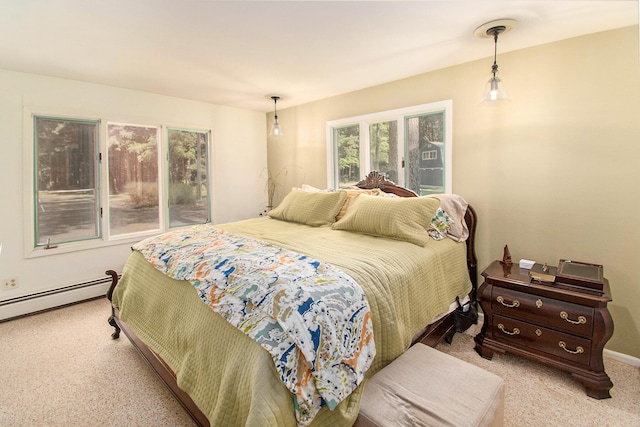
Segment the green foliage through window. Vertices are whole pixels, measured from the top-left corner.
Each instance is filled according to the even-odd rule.
[[[204,131],[169,128],[167,132],[169,149],[169,214],[171,227],[191,224],[204,223],[209,220],[208,171],[209,133]]]
[[[346,186],[356,184],[360,179],[360,138],[358,125],[340,128],[335,130],[338,150],[339,168],[339,182],[340,186]]]

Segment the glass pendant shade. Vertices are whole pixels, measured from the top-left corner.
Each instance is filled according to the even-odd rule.
[[[274,123],[272,127],[269,135],[272,136],[281,136],[284,134],[283,133],[277,120],[277,116],[274,121]]]
[[[490,79],[487,83],[482,102],[487,103],[497,103],[505,101],[510,101],[504,89],[500,84],[502,80],[494,75]]]

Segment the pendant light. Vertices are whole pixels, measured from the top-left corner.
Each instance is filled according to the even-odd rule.
[[[277,109],[277,101],[282,98],[279,97],[281,96],[273,95],[269,97],[274,101],[274,122],[272,126],[271,130],[269,134],[271,136],[280,137],[278,136],[283,136],[283,133],[278,122]]]
[[[474,33],[477,37],[487,38],[491,37],[494,41],[494,61],[491,70],[491,77],[487,83],[482,101],[483,103],[494,104],[510,101],[504,89],[504,85],[501,85],[502,80],[497,75],[498,71],[497,56],[497,49],[498,35],[510,30],[515,27],[517,21],[509,19],[503,19],[486,23],[476,29]]]

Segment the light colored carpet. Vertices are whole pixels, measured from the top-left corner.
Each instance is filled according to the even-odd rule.
[[[110,338],[113,329],[106,323],[110,313],[109,301],[103,298],[7,322],[0,324],[0,427],[35,426],[195,426],[191,419],[146,364],[123,333],[117,341]]]
[[[583,385],[573,380],[570,374],[544,365],[508,354],[502,355],[495,354],[491,361],[482,358],[475,352],[473,338],[480,330],[480,325],[475,325],[463,334],[456,334],[450,346],[445,343],[437,345],[437,349],[489,371],[501,377],[505,382],[505,426],[581,426],[585,427],[606,426],[616,427],[631,426],[640,426],[640,369],[611,358],[604,358],[605,370],[610,377],[614,385],[610,392],[612,398],[599,400],[588,397],[585,393]]]
[[[107,323],[109,304],[106,299],[99,299],[0,324],[0,426],[194,426],[193,422],[151,371],[123,334],[119,340],[111,340],[112,329]],[[503,378],[506,384],[505,418],[508,426],[640,426],[640,369],[611,359],[605,359],[606,370],[613,380],[612,399],[597,400],[586,397],[581,385],[573,381],[568,374],[511,356],[494,356],[492,362],[481,358],[474,352],[472,336],[478,330],[476,326],[467,333],[455,335],[452,345],[442,344],[436,348],[495,373]]]

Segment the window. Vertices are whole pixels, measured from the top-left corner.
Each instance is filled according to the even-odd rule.
[[[433,150],[431,151],[422,151],[422,159],[423,161],[437,159],[437,151]]]
[[[338,153],[338,163],[339,177],[338,182],[340,187],[348,186],[357,183],[360,179],[360,138],[358,125],[353,125],[340,128],[336,128],[334,132],[334,139],[336,142]]]
[[[169,209],[170,227],[209,222],[209,203],[208,180],[209,132],[173,128],[169,128],[167,137],[169,146]]]
[[[328,186],[334,188],[343,188],[355,184],[373,170],[382,173],[387,179],[411,189],[420,195],[451,192],[452,114],[452,101],[440,102],[327,122],[328,148]]]
[[[369,125],[370,146],[370,169],[378,171],[393,182],[398,182],[399,161],[398,158],[398,124],[396,120],[390,121],[375,123]]]
[[[451,185],[445,186],[445,165],[443,161],[443,151],[445,147],[445,111],[436,111],[427,113],[409,116],[404,118],[405,125],[406,163],[406,176],[405,185],[420,195],[436,194],[450,192]],[[449,149],[452,143],[448,143]],[[447,168],[450,169],[450,163]]]
[[[154,126],[126,125],[122,124],[108,123],[107,128],[108,141],[109,197],[109,235],[114,236],[150,230],[160,230],[158,171],[158,128]]]
[[[101,232],[99,215],[98,174],[97,161],[99,120],[80,120],[49,117],[33,116],[35,164],[34,191],[35,195],[33,208],[35,221],[34,246],[54,246],[60,243],[99,238]]]
[[[33,248],[47,249],[60,248],[49,253],[71,250],[79,245],[67,245],[74,242],[94,241],[93,246],[112,240],[135,239],[175,227],[208,222],[210,217],[210,203],[209,180],[210,131],[164,127],[155,125],[117,123],[94,119],[62,118],[30,114],[33,130],[33,152],[29,151],[29,157],[33,156],[33,181],[34,195],[32,203],[33,223],[24,238],[33,241],[33,246],[26,248],[28,255]]]

